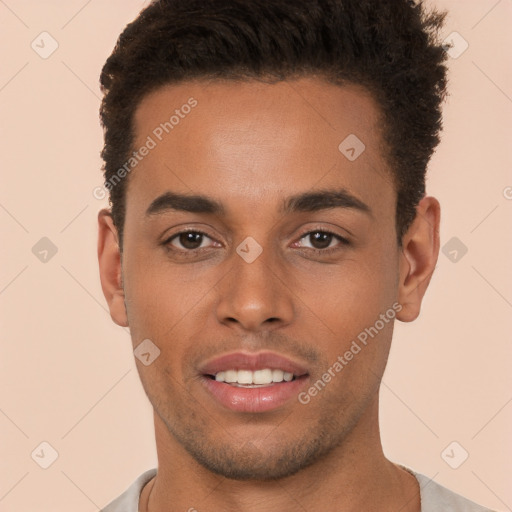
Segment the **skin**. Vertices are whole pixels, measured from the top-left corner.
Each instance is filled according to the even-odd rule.
[[[277,83],[213,81],[189,82],[163,87],[145,97],[135,112],[136,149],[141,147],[155,128],[192,96],[199,103],[138,165],[129,177],[122,257],[109,209],[100,211],[98,252],[102,287],[115,324],[129,326],[134,347],[148,337],[160,348],[160,356],[148,367],[136,361],[142,384],[153,406],[158,458],[158,474],[142,491],[139,510],[155,512],[190,510],[264,512],[297,510],[350,511],[420,511],[419,488],[414,477],[385,458],[381,445],[378,417],[378,392],[392,340],[392,320],[306,406],[293,399],[281,408],[261,414],[230,411],[211,399],[200,382],[198,366],[209,358],[225,352],[272,350],[306,365],[311,378],[305,390],[350,348],[351,342],[396,302],[403,307],[396,318],[407,323],[416,318],[438,257],[440,206],[434,197],[424,197],[418,205],[416,218],[398,247],[395,228],[396,190],[382,150],[378,105],[366,90],[356,85],[334,86],[314,77]],[[330,208],[312,212],[281,213],[281,205],[291,194],[344,188],[371,208],[370,215],[353,208]],[[208,196],[224,205],[224,215],[170,211],[148,217],[144,213],[153,200],[166,191]],[[337,147],[349,134],[356,134],[367,148],[353,163]],[[237,246],[250,235],[264,250],[250,265],[236,253]],[[187,227],[207,234],[192,249],[185,247],[178,237],[164,247],[163,242]],[[328,230],[350,241],[346,246],[333,236],[323,246],[307,233]]]

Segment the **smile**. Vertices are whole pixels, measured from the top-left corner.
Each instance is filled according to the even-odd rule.
[[[306,386],[309,379],[309,375],[306,366],[286,356],[272,352],[249,353],[241,351],[222,355],[206,362],[199,368],[202,383],[207,392],[209,401],[213,401],[225,409],[238,412],[262,413],[280,408],[297,400],[298,395]]]
[[[224,382],[235,386],[252,387],[268,386],[276,383],[292,381],[295,377],[292,372],[287,372],[281,369],[274,369],[267,368],[254,371],[248,370],[239,370],[233,369],[219,372],[212,376],[217,382]]]

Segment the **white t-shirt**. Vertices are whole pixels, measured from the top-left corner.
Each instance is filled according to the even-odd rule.
[[[421,512],[494,512],[489,509],[481,506],[461,496],[438,484],[431,479],[410,469],[401,465],[399,466],[408,471],[415,476],[418,481],[420,488]],[[139,498],[141,492],[144,486],[156,475],[157,469],[151,469],[140,475],[126,491],[99,512],[138,512]]]

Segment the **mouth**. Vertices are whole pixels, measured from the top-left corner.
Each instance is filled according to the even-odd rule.
[[[205,375],[216,382],[223,382],[232,386],[236,387],[253,388],[266,387],[283,382],[290,382],[297,379],[298,376],[281,369],[264,368],[256,371],[236,369],[232,369],[218,372],[214,375]]]
[[[222,406],[230,410],[240,412],[266,412],[283,406],[299,394],[301,389],[309,378],[309,374],[305,368],[289,359],[274,353],[265,353],[253,354],[240,352],[219,357],[204,365],[201,370],[202,381],[209,395],[215,399]]]

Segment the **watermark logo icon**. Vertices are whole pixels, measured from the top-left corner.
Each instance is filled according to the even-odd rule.
[[[339,150],[349,161],[353,162],[365,151],[366,147],[364,143],[354,134],[350,134],[342,141],[338,147]]]
[[[145,339],[135,348],[134,353],[135,357],[141,361],[143,365],[148,366],[154,362],[158,358],[160,354],[160,349],[149,339]]]
[[[236,251],[247,263],[251,263],[255,261],[259,256],[262,253],[263,249],[254,238],[248,237],[237,247]]]
[[[54,255],[59,251],[57,247],[48,237],[42,237],[32,248],[32,252],[42,263],[46,263],[52,259]]]
[[[57,459],[59,455],[58,453],[47,441],[42,442],[32,451],[31,456],[34,461],[43,469],[49,468]]]
[[[468,251],[467,247],[460,239],[456,237],[452,237],[442,248],[442,253],[453,263],[458,263],[465,255]]]
[[[441,453],[441,458],[453,469],[457,469],[469,458],[469,454],[459,442],[453,440]]]
[[[94,198],[98,200],[102,200],[106,197],[107,193],[107,191],[105,187],[103,186],[98,186],[94,188],[92,193]]]
[[[456,59],[460,57],[469,47],[469,43],[464,39],[460,33],[454,31],[447,36],[443,41],[442,46],[451,58]]]
[[[58,42],[47,31],[43,31],[33,40],[31,44],[31,48],[43,59],[47,59],[56,51],[59,46]]]

